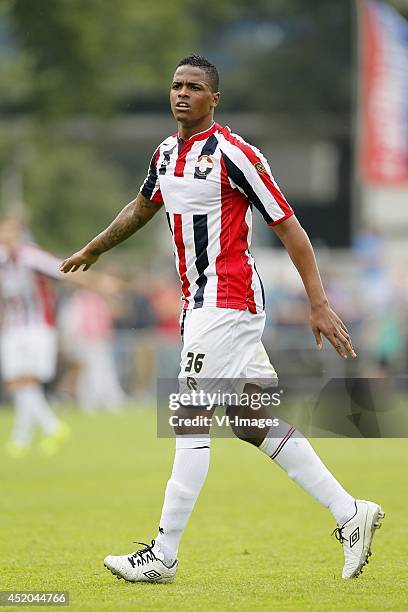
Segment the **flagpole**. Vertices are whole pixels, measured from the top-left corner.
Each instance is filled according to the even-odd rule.
[[[362,217],[362,207],[363,187],[359,170],[359,163],[361,128],[361,104],[362,100],[361,73],[362,41],[361,33],[362,21],[362,2],[365,0],[352,0],[352,15],[351,19],[352,35],[352,54],[351,71],[352,75],[351,98],[351,103],[352,107],[351,118],[352,148],[352,169],[350,174],[351,186],[350,192],[351,194],[351,234],[352,240],[358,232],[359,233],[365,220]]]

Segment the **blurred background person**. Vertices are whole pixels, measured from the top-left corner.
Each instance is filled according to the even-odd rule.
[[[79,406],[86,412],[94,412],[101,408],[116,413],[127,399],[119,381],[114,362],[112,341],[113,333],[113,320],[109,303],[106,297],[95,291],[87,288],[80,288],[75,290],[62,306],[59,321],[63,351],[78,366],[75,387],[75,398]]]
[[[48,455],[56,451],[60,443],[68,437],[69,429],[53,412],[44,392],[43,384],[49,382],[55,375],[57,351],[57,338],[55,326],[55,302],[53,290],[47,281],[47,277],[56,279],[61,277],[58,266],[60,260],[40,249],[25,237],[22,224],[18,219],[10,218],[0,222],[0,280],[1,318],[1,343],[0,348],[2,377],[15,408],[15,419],[11,437],[7,444],[7,450],[12,456],[19,457],[25,455],[29,448],[35,428],[39,428],[44,436],[40,443],[41,450]]]
[[[152,294],[152,277],[141,268],[137,268],[130,274],[129,283],[129,290],[123,295],[123,299],[114,301],[112,305],[115,329],[116,363],[122,374],[122,380],[127,392],[141,406],[151,405],[155,399],[156,382],[160,349],[160,340],[157,333],[157,321]]]
[[[70,435],[69,427],[56,416],[44,391],[44,385],[53,381],[56,375],[58,350],[58,333],[56,325],[56,295],[49,279],[60,280],[65,277],[59,272],[60,259],[33,244],[28,231],[17,217],[10,217],[0,221],[0,288],[1,322],[0,356],[2,380],[15,409],[15,418],[11,436],[6,445],[7,452],[14,457],[24,457],[29,450],[35,430],[39,429],[43,435],[39,448],[46,455],[53,455]],[[105,394],[104,407],[111,401],[113,407],[122,401],[124,396],[116,377],[111,356],[107,347],[107,330],[113,327],[102,295],[110,296],[118,294],[125,286],[123,282],[109,275],[93,272],[86,275],[81,275],[69,282],[84,288],[75,311],[71,313],[73,324],[76,328],[76,353],[85,377],[80,384],[81,405],[95,405],[95,387],[102,386]],[[107,378],[96,382],[98,376]]]
[[[372,226],[368,226],[356,235],[353,246],[358,265],[360,293],[360,302],[364,310],[364,317],[362,329],[363,344],[371,357],[371,361],[366,368],[368,375],[375,377],[382,377],[395,374],[404,362],[404,335],[406,331],[403,322],[403,283],[400,283],[401,277],[397,274],[398,282],[395,282],[390,260],[390,246],[378,228]]]

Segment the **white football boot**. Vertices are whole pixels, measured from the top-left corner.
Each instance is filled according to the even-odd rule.
[[[147,545],[141,542],[136,542],[146,547],[128,555],[118,556],[107,556],[104,560],[104,565],[114,575],[119,579],[123,579],[130,582],[158,582],[165,583],[173,581],[177,570],[178,562],[177,560],[169,567],[164,564],[164,555],[160,550],[159,544],[152,540],[151,545]]]
[[[368,564],[371,554],[371,545],[375,530],[382,526],[380,522],[385,516],[385,514],[379,505],[370,501],[360,500],[355,500],[356,512],[354,516],[343,525],[336,528],[333,533],[343,546],[345,562],[342,574],[343,579],[357,578],[362,572],[364,565]]]

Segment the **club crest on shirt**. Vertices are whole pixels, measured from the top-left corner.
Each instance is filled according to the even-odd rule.
[[[207,155],[200,155],[196,163],[195,167],[194,178],[206,179],[207,175],[212,171],[213,167],[213,161],[211,157]]]
[[[266,174],[267,172],[267,171],[265,167],[262,163],[263,162],[258,162],[254,164],[254,165],[259,174]]]

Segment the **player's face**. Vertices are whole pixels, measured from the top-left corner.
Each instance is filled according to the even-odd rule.
[[[20,240],[22,232],[22,228],[20,222],[11,218],[0,223],[0,243],[7,248],[11,248],[15,246]]]
[[[178,68],[175,73],[173,79],[170,92],[170,100],[172,113],[178,122],[185,126],[193,126],[199,124],[207,119],[212,119],[214,109],[218,103],[220,95],[218,92],[214,93],[211,88],[207,73],[200,68],[186,65]]]

